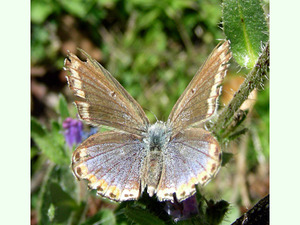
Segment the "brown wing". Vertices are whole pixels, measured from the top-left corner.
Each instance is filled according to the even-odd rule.
[[[225,76],[228,65],[227,63],[231,57],[231,53],[229,53],[229,42],[225,41],[223,44],[219,44],[213,51],[204,64],[198,71],[190,83],[176,103],[173,108],[170,114],[168,119],[168,123],[173,129],[174,136],[182,129],[183,129],[193,124],[199,123],[204,121],[210,118],[215,112],[217,108],[217,99],[220,94],[220,88],[219,86],[222,82]]]
[[[96,61],[91,58],[88,54],[81,50],[82,52],[87,58],[87,62],[83,62],[75,55],[70,52],[65,60],[65,69],[71,72],[71,75],[67,76],[69,86],[73,91],[75,95],[81,98],[81,101],[75,101],[80,117],[86,122],[95,126],[104,125],[131,133],[140,135],[146,133],[149,121],[141,107],[133,98],[110,73],[106,70]]]
[[[140,195],[142,190],[140,188],[140,175],[142,159],[145,157],[144,143],[138,138],[135,135],[113,131],[98,133],[90,137],[79,146],[73,154],[72,159],[72,166],[73,172],[78,179],[85,179],[89,181],[89,188],[96,189],[98,194],[116,201],[121,201],[137,199]]]
[[[196,192],[195,185],[199,183],[203,185],[209,181],[217,172],[220,166],[221,158],[221,150],[218,143],[210,133],[200,128],[189,128],[182,132],[179,132],[168,144],[164,150],[163,167],[161,177],[156,191],[158,199],[162,201],[168,200],[173,201],[173,196],[174,192],[179,202],[191,196]]]

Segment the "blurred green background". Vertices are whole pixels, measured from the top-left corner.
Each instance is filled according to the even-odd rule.
[[[154,123],[156,115],[159,120],[166,120],[173,106],[198,69],[221,39],[225,39],[222,29],[222,15],[221,0],[159,0],[89,0],[85,1],[49,0],[31,0],[31,114],[48,128],[51,120],[58,120],[57,110],[60,92],[67,98],[72,116],[76,118],[76,111],[72,102],[74,98],[67,86],[63,64],[68,50],[78,55],[77,47],[83,49],[110,71],[132,96],[140,103],[150,120]],[[222,168],[217,177],[202,189],[203,193],[216,200],[224,199],[232,204],[225,222],[231,222],[269,192],[269,89],[267,83],[263,88],[257,90],[249,101],[255,106],[247,106],[250,111],[244,125],[250,128],[250,132],[224,147],[225,151],[233,153],[234,157],[226,166]],[[33,224],[37,224],[37,204],[43,180],[43,172],[47,164],[38,148],[32,143],[31,165],[32,189],[31,214]],[[220,104],[220,109],[226,104],[248,71],[240,68],[231,60],[230,70],[226,79],[222,98]],[[88,212],[90,217],[101,208],[115,208],[115,204],[103,203],[100,198],[92,197]],[[268,13],[268,2],[263,2],[264,11]]]

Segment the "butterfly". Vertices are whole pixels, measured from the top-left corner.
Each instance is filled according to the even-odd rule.
[[[228,40],[217,45],[204,64],[198,71],[174,106],[166,122],[158,121],[152,125],[141,107],[137,102],[111,74],[95,60],[82,50],[80,51],[88,58],[86,62],[81,61],[77,56],[69,52],[63,67],[71,73],[67,77],[68,84],[73,93],[81,100],[75,101],[81,119],[92,126],[107,126],[114,129],[110,131],[96,133],[77,147],[72,156],[72,167],[73,173],[79,180],[83,179],[88,180],[88,186],[92,189],[96,189],[98,194],[115,201],[137,200],[146,188],[150,197],[156,194],[159,201],[174,201],[174,196],[180,202],[193,195],[196,191],[195,184],[206,184],[219,170],[221,162],[221,150],[217,141],[209,131],[198,126],[211,118],[217,110],[217,101],[221,91],[220,85],[225,77],[231,56]]]

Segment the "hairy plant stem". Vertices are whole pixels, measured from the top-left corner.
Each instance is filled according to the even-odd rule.
[[[216,136],[222,139],[224,133],[228,127],[231,123],[235,113],[236,113],[242,104],[248,97],[251,92],[256,88],[260,87],[269,77],[269,56],[270,58],[269,49],[269,41],[264,47],[262,53],[258,59],[255,66],[252,70],[247,76],[245,80],[238,90],[234,95],[233,99],[231,101],[224,109],[220,114],[217,119],[212,125],[210,129]]]

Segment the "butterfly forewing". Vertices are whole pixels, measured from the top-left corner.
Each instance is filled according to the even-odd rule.
[[[89,180],[89,188],[96,189],[98,194],[116,201],[121,201],[137,199],[140,195],[140,179],[141,163],[146,153],[142,141],[136,136],[131,134],[114,131],[98,133],[90,137],[79,146],[73,154],[72,161],[72,166],[73,172],[77,178]]]
[[[172,127],[174,136],[181,130],[186,128],[191,125],[202,122],[210,118],[215,112],[217,108],[217,99],[220,94],[220,86],[225,76],[228,65],[227,63],[231,57],[231,53],[229,51],[229,42],[227,41],[222,44],[223,45],[218,45],[213,51],[204,64],[198,71],[190,83],[176,103],[173,108],[169,116],[168,120],[168,124]]]
[[[179,202],[193,195],[196,191],[195,184],[205,184],[214,176],[220,167],[221,157],[221,150],[217,141],[209,132],[199,128],[190,128],[178,133],[168,144],[164,152],[164,162],[161,176],[159,184],[157,188],[157,196],[160,201],[168,200],[173,201],[173,194],[174,192]]]
[[[141,107],[129,94],[112,75],[86,53],[82,51],[87,56],[87,62],[82,62],[78,57],[71,53],[69,53],[68,57],[65,61],[65,68],[71,72],[71,75],[67,76],[69,86],[73,91],[75,95],[81,98],[81,100],[75,102],[81,118],[90,124],[97,126],[104,125],[135,134],[141,135],[146,133],[149,121]]]

